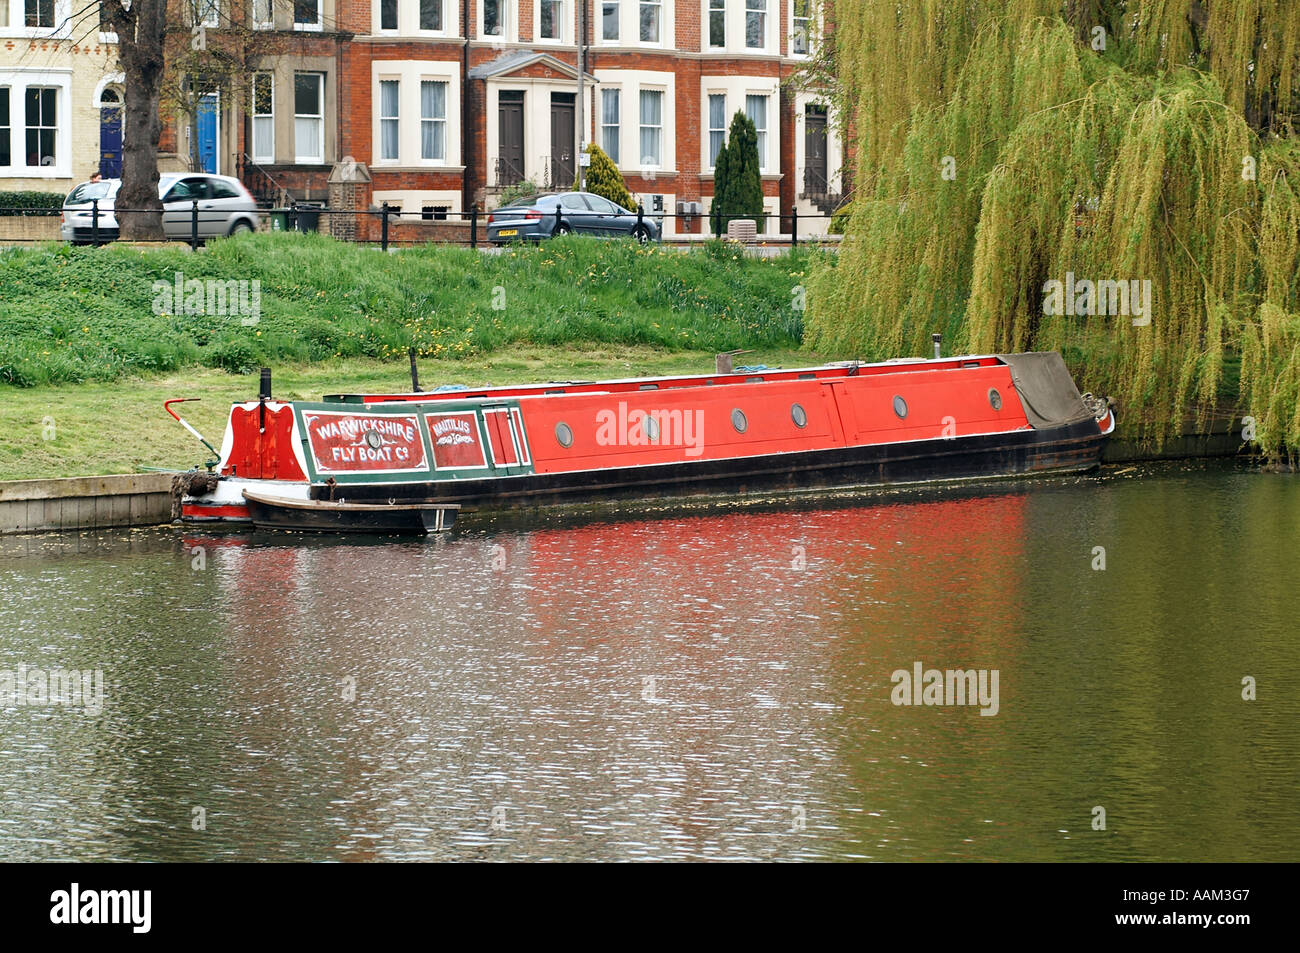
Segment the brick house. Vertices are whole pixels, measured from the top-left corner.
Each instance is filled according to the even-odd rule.
[[[425,218],[457,217],[472,206],[494,208],[502,189],[526,178],[543,188],[566,188],[574,181],[576,124],[614,159],[648,213],[691,214],[664,222],[666,234],[704,232],[713,191],[712,161],[735,112],[743,109],[757,124],[768,230],[785,229],[792,206],[805,216],[828,213],[842,191],[843,149],[821,97],[781,85],[805,65],[830,0],[176,0],[184,23],[206,22],[211,44],[241,29],[247,72],[203,94],[194,114],[165,121],[159,162],[164,168],[194,165],[241,177],[267,203],[326,199],[331,171],[347,156],[368,167],[370,204],[387,203]],[[586,2],[588,47],[578,108],[578,6]],[[31,5],[71,0],[0,0],[0,11]],[[800,232],[825,230],[826,220],[801,221]],[[94,167],[88,132],[80,166]]]

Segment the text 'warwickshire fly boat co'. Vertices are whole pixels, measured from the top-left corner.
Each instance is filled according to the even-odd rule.
[[[261,398],[233,406],[217,460],[178,479],[181,518],[187,522],[228,522],[287,529],[425,533],[450,528],[460,507],[490,509],[690,494],[723,496],[811,489],[967,480],[1083,471],[1095,467],[1116,420],[1107,400],[1081,396],[1057,352],[899,360],[876,364],[839,363],[801,369],[593,382],[571,382],[397,394],[333,395],[320,402],[282,402],[271,399],[269,371],[263,371]]]

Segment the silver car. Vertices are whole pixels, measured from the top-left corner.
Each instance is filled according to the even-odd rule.
[[[165,237],[170,240],[187,240],[191,239],[194,202],[198,202],[198,233],[200,238],[220,237],[256,229],[261,218],[254,198],[236,178],[203,173],[165,173],[159,177],[159,194],[163,204],[163,225]],[[97,238],[101,243],[119,238],[119,226],[114,214],[114,201],[121,186],[120,178],[80,184],[70,192],[63,205],[61,238],[74,244],[89,244],[96,240],[92,203],[98,199],[98,225]]]
[[[646,215],[640,216],[599,195],[586,192],[571,191],[526,196],[495,209],[488,217],[487,232],[489,241],[498,244],[527,240],[534,240],[571,233],[608,237],[630,237],[641,243],[661,240],[661,227],[658,221]]]

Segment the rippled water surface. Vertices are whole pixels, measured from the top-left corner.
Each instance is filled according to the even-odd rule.
[[[1300,860],[1300,479],[1201,465],[1105,471],[1102,476],[964,491],[717,512],[465,520],[455,533],[427,541],[368,541],[152,530],[0,539],[0,670],[101,669],[108,683],[101,712],[31,704],[0,709],[0,859],[787,859]],[[893,705],[891,672],[923,667],[997,670],[998,708]],[[1257,699],[1242,700],[1244,677],[1256,679]]]

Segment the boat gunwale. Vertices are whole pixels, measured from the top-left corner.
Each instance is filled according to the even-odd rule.
[[[241,491],[245,500],[267,506],[276,506],[288,509],[322,512],[382,512],[426,510],[460,510],[462,504],[431,501],[423,503],[356,503],[315,499],[297,500],[264,494],[245,488]]]

